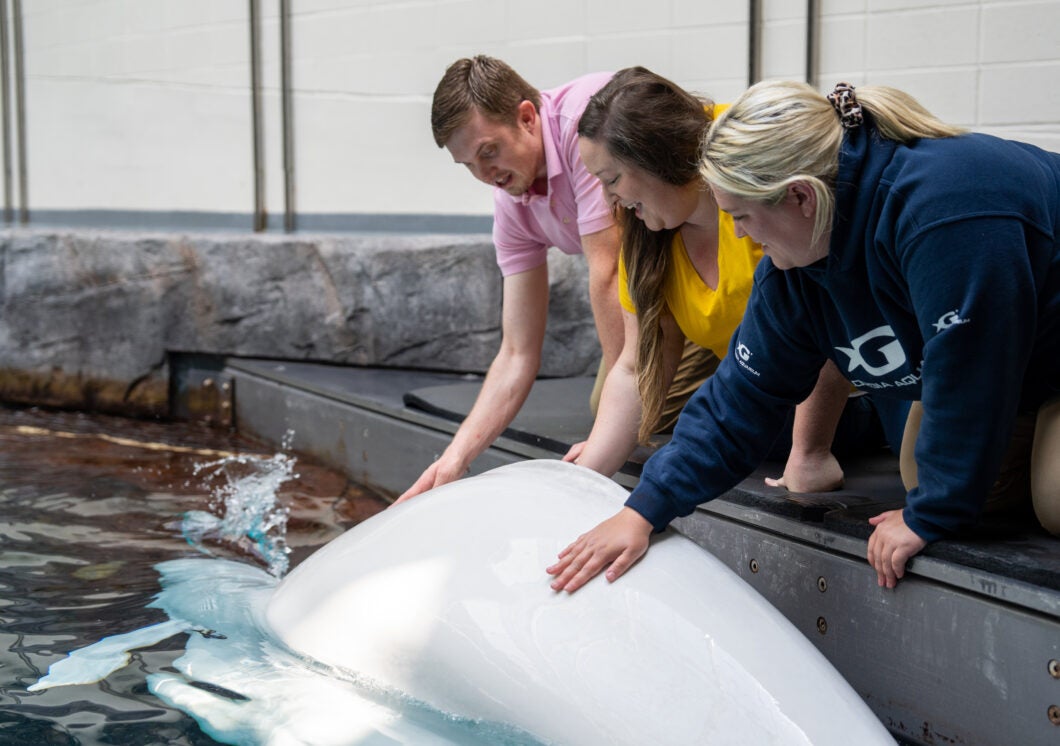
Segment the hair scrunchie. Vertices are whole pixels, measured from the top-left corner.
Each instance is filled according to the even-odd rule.
[[[855,96],[854,87],[847,83],[841,82],[835,86],[835,90],[826,97],[835,109],[844,128],[851,129],[860,126],[863,122],[863,111]]]

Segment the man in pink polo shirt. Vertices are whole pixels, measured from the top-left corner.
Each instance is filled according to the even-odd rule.
[[[448,149],[455,162],[466,166],[476,178],[494,187],[494,242],[503,279],[502,345],[489,369],[476,402],[445,451],[400,498],[399,502],[465,475],[471,464],[512,422],[529,393],[539,369],[545,333],[549,292],[547,254],[552,245],[569,254],[583,253],[588,261],[590,299],[603,355],[604,372],[608,371],[622,349],[623,331],[617,288],[618,230],[596,177],[586,171],[578,152],[577,124],[588,99],[612,77],[610,73],[589,74],[550,90],[538,92],[504,62],[482,55],[453,62],[436,88],[432,109],[432,129],[437,144]]]

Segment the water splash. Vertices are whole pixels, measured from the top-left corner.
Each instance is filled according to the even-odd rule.
[[[211,485],[210,511],[189,511],[184,515],[181,530],[189,544],[205,554],[212,554],[203,543],[208,540],[218,541],[259,557],[265,563],[269,573],[280,579],[289,569],[289,548],[285,542],[289,510],[280,503],[278,497],[280,486],[298,476],[294,472],[296,459],[282,451],[268,458],[246,455],[235,455],[196,465],[194,474],[203,478],[205,484]],[[290,449],[294,433],[289,429],[282,440],[282,449]]]

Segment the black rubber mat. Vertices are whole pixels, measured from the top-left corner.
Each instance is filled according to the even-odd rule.
[[[537,380],[519,413],[504,434],[508,438],[559,453],[566,453],[570,446],[587,438],[591,430],[593,422],[589,401],[595,378],[590,377]],[[462,421],[471,409],[481,388],[481,381],[418,388],[404,394],[404,404],[456,422]]]
[[[775,476],[782,472],[782,464],[766,464],[721,499],[808,523],[819,524],[824,528],[860,539],[867,539],[873,530],[867,519],[884,511],[903,508],[905,492],[894,456],[887,454],[843,462],[846,483],[841,491],[816,494],[793,494],[779,488],[768,487],[764,482],[764,476]],[[1047,534],[1038,524],[1029,507],[1022,513],[985,517],[980,525],[960,538],[935,542],[925,549],[924,555],[1060,592],[1060,540]]]

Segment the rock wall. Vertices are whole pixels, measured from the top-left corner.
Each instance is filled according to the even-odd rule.
[[[375,235],[140,234],[128,232],[11,230],[0,239],[0,400],[130,414],[160,415],[168,412],[168,352],[184,352],[484,373],[500,342],[501,281],[488,236],[387,234]],[[550,314],[541,375],[560,376],[592,373],[600,357],[588,297],[584,260],[553,251],[550,260]]]

